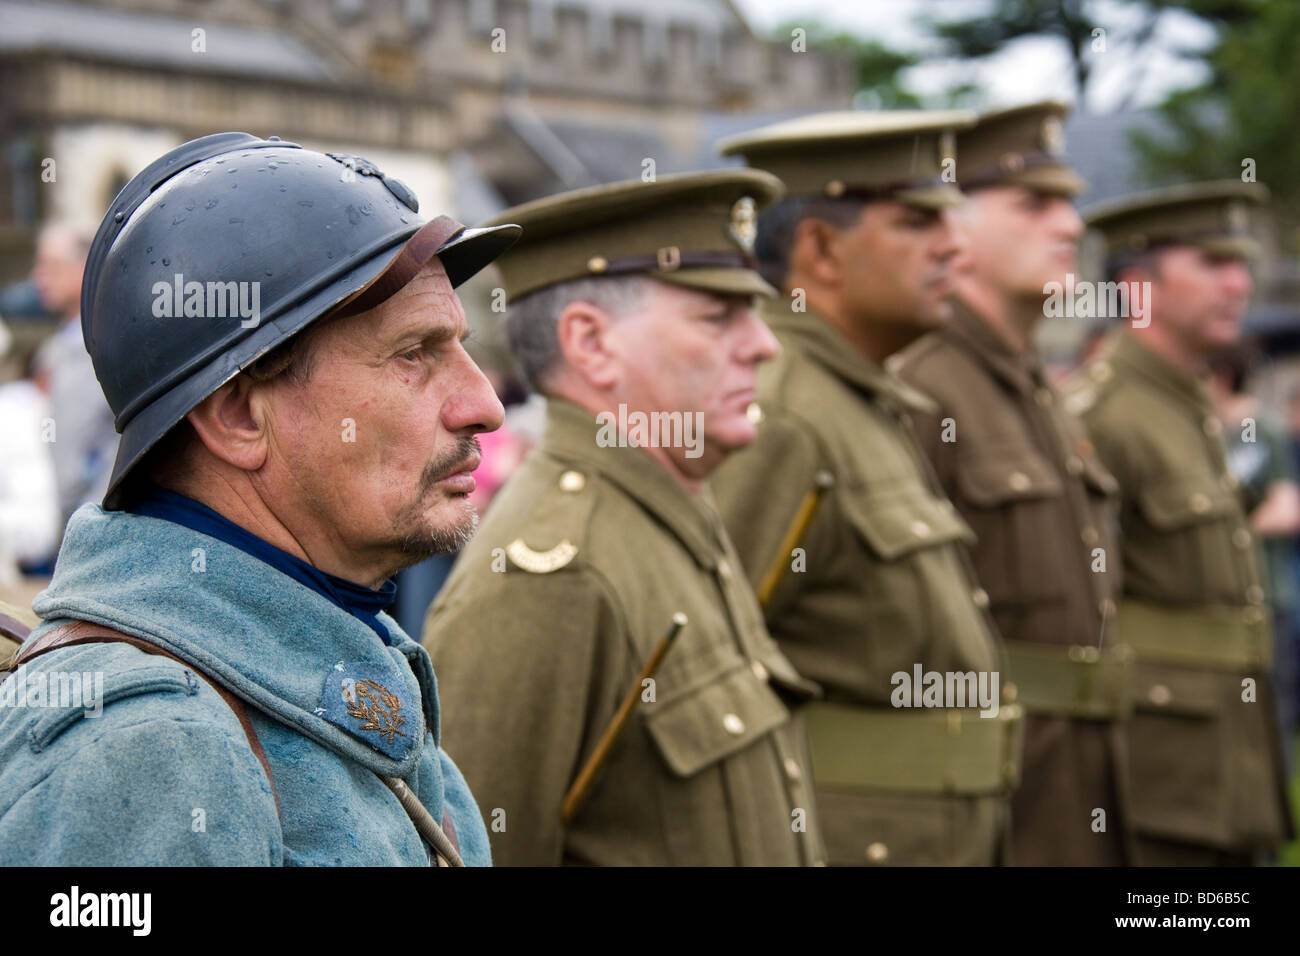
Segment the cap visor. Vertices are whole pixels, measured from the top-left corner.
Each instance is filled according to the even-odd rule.
[[[892,198],[907,205],[923,209],[938,210],[959,205],[964,201],[964,196],[956,185],[946,184],[921,188],[898,190]]]
[[[654,272],[644,273],[649,277],[680,286],[727,295],[758,295],[773,299],[778,293],[758,273],[748,269],[719,267],[714,268],[687,268],[666,273]]]

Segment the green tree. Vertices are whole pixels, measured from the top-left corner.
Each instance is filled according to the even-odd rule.
[[[1252,174],[1272,190],[1281,242],[1293,252],[1300,240],[1300,138],[1295,131],[1300,108],[1300,4],[1290,0],[1236,0],[1232,17],[1220,20],[1217,41],[1206,57],[1210,76],[1199,86],[1171,94],[1159,108],[1166,129],[1133,132],[1141,172],[1149,179],[1219,179]]]
[[[1150,64],[1155,47],[1163,42],[1158,29],[1164,15],[1177,10],[1216,23],[1238,22],[1249,17],[1252,0],[1111,0],[1111,4],[1122,3],[1133,15],[1123,27],[1100,19],[1106,8],[1095,0],[990,0],[990,6],[978,15],[956,20],[927,19],[922,22],[938,40],[948,55],[970,61],[994,55],[1014,40],[1030,37],[1048,37],[1058,39],[1070,53],[1077,103],[1088,105],[1088,95],[1100,55],[1118,55],[1135,64]],[[1118,108],[1128,107],[1141,92],[1143,85],[1141,73]],[[1170,50],[1185,55],[1193,51]]]
[[[900,80],[900,72],[920,62],[918,55],[891,49],[876,41],[867,39],[833,28],[818,20],[792,20],[772,30],[772,39],[789,44],[793,30],[804,29],[808,50],[819,49],[839,53],[850,57],[857,63],[859,92],[856,99],[860,106],[877,109],[918,108],[922,105],[919,98],[904,88]]]

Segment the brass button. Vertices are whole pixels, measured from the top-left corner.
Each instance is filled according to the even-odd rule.
[[[1053,394],[1050,388],[1044,387],[1039,387],[1033,392],[1036,403],[1043,407],[1049,407],[1053,401]]]
[[[1265,615],[1262,609],[1258,607],[1249,607],[1244,609],[1242,617],[1244,622],[1248,625],[1257,625],[1263,623],[1265,619]]]
[[[751,424],[758,425],[763,421],[764,416],[761,407],[758,402],[751,402],[746,409],[746,417]]]
[[[572,470],[568,470],[563,473],[559,480],[559,486],[562,491],[569,493],[575,493],[581,491],[585,486],[585,477],[582,473]]]
[[[1257,584],[1251,584],[1246,590],[1246,600],[1251,604],[1259,604],[1263,602],[1264,598],[1264,592],[1262,587]]]
[[[1099,540],[1099,532],[1094,526],[1085,526],[1081,532],[1081,538],[1084,544],[1090,547],[1096,544]]]
[[[1013,471],[1009,476],[1008,480],[1011,488],[1018,492],[1022,492],[1026,490],[1030,487],[1031,483],[1029,476],[1020,471]]]
[[[729,713],[724,716],[722,721],[724,729],[729,733],[733,735],[739,735],[745,732],[745,723],[739,716],[733,713]]]
[[[1239,549],[1244,550],[1250,548],[1253,539],[1251,534],[1247,528],[1243,527],[1239,527],[1233,532],[1232,539],[1233,545]]]
[[[1090,367],[1088,373],[1093,380],[1098,383],[1103,383],[1109,380],[1114,374],[1113,368],[1107,361],[1099,361]]]
[[[888,858],[889,852],[886,844],[879,842],[873,842],[866,847],[865,853],[867,860],[873,863],[882,863]]]
[[[1194,513],[1203,514],[1209,511],[1210,505],[1210,500],[1205,494],[1197,492],[1191,495],[1189,501],[1189,506]]]
[[[1213,416],[1206,416],[1202,422],[1202,427],[1205,434],[1209,437],[1217,437],[1222,433],[1223,429],[1222,424],[1218,418]]]
[[[587,260],[587,267],[590,272],[599,274],[605,272],[608,267],[608,260],[601,256],[593,256]]]
[[[732,572],[729,564],[725,558],[719,560],[717,566],[717,572],[720,577],[725,580],[730,580]]]
[[[923,520],[917,519],[912,522],[910,527],[913,534],[919,538],[928,538],[932,532],[930,525]]]
[[[1155,684],[1150,687],[1148,693],[1148,698],[1151,703],[1157,706],[1164,706],[1168,704],[1172,701],[1172,693],[1166,685],[1160,684]]]
[[[759,660],[753,660],[750,665],[753,673],[758,680],[762,682],[768,682],[770,675],[768,670]]]
[[[1084,463],[1082,459],[1076,455],[1071,455],[1066,459],[1065,466],[1068,473],[1073,476],[1077,476],[1081,475],[1084,469]]]
[[[803,775],[803,771],[798,762],[791,758],[784,759],[784,769],[787,776],[790,781],[797,782],[801,780]]]
[[[1079,663],[1095,663],[1099,660],[1100,654],[1098,648],[1087,645],[1071,645],[1068,650],[1067,655],[1071,661]]]
[[[985,589],[978,587],[972,591],[972,599],[975,606],[980,609],[986,609],[990,603],[989,595]]]
[[[827,197],[836,198],[843,196],[846,191],[846,186],[844,182],[839,180],[832,180],[825,183],[824,190]]]

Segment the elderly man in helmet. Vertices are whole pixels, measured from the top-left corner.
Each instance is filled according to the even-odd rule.
[[[468,230],[444,216],[422,223],[411,191],[359,157],[317,153],[280,141],[227,132],[181,145],[138,175],[114,201],[89,252],[82,295],[82,331],[122,439],[104,505],[84,505],[71,519],[52,585],[33,603],[43,622],[25,642],[0,697],[0,864],[485,864],[491,861],[483,822],[460,773],[439,746],[439,709],[429,656],[381,610],[393,600],[393,572],[461,542],[472,532],[476,433],[497,428],[504,413],[489,384],[462,346],[467,318],[453,289],[517,239],[518,226]]]

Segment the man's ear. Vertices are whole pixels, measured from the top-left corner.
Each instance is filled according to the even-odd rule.
[[[837,285],[842,279],[844,266],[840,230],[825,220],[810,216],[800,221],[796,227],[791,247],[790,264],[792,273],[804,275],[822,284]]]
[[[578,301],[565,306],[557,320],[557,337],[563,363],[594,388],[607,389],[616,386],[622,375],[622,361],[609,335],[615,321],[607,312],[588,302]]]
[[[265,464],[269,451],[263,397],[264,387],[256,384],[248,376],[241,374],[224,384],[187,414],[187,418],[205,447],[219,459],[245,471],[255,471]]]

